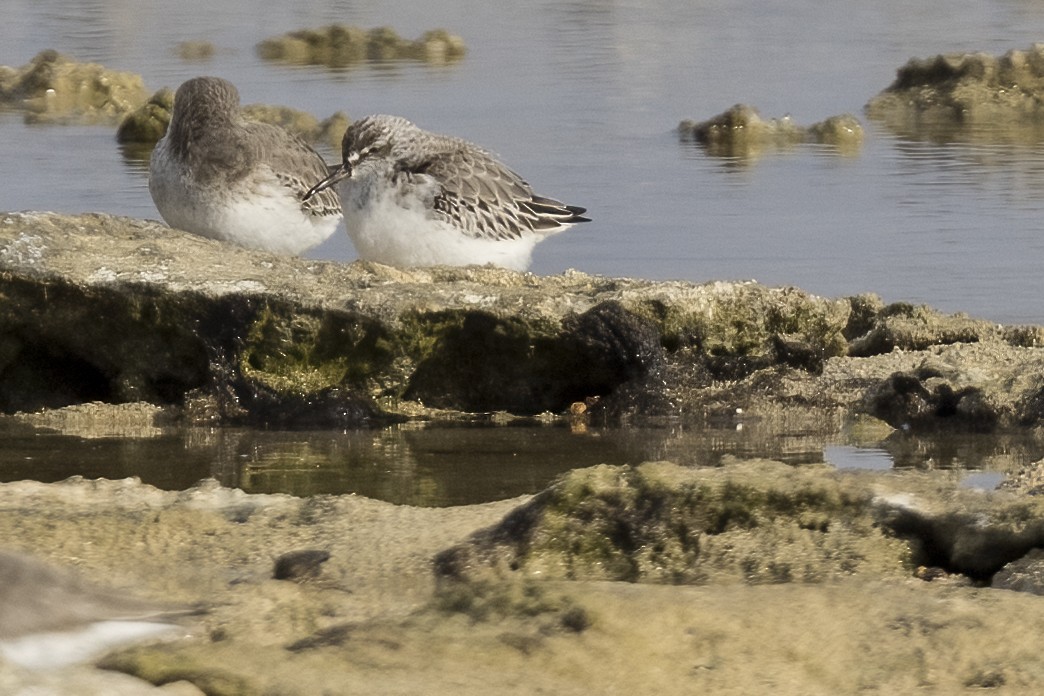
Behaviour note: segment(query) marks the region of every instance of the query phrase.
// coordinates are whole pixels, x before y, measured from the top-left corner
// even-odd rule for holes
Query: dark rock
[[[116,135],[117,142],[123,144],[154,144],[162,138],[168,128],[173,107],[174,92],[168,88],[163,88],[151,96],[146,103],[126,116],[120,123]]]
[[[317,577],[321,572],[321,565],[330,559],[330,554],[327,550],[311,549],[305,549],[284,553],[277,558],[274,565],[273,578],[279,580],[291,580],[298,581]]]
[[[1006,415],[979,388],[971,386],[956,388],[940,376],[922,368],[912,373],[896,373],[870,391],[867,396],[867,410],[870,414],[883,420],[894,427],[909,430],[921,431],[945,428],[967,432],[989,433],[995,430]]]
[[[477,312],[469,312],[458,318],[447,315],[437,318],[445,323],[428,358],[418,365],[405,395],[435,406],[481,412],[503,410],[517,413],[562,412],[572,403],[588,398],[605,396],[632,380],[641,379],[664,363],[657,330],[652,323],[627,311],[617,302],[605,302],[579,315],[565,317],[560,335],[534,341],[532,328]]]
[[[1044,518],[1040,517],[1038,502],[1004,495],[988,497],[973,493],[940,505],[939,500],[931,505],[911,501],[909,496],[882,496],[875,503],[879,523],[897,536],[911,541],[914,562],[918,565],[941,568],[947,572],[963,574],[976,581],[987,582],[1006,565],[1025,556],[1030,550],[1044,545]]]
[[[1005,565],[993,576],[991,586],[995,588],[1031,593],[1037,595],[1044,595],[1044,550],[1035,547],[1024,556]]]

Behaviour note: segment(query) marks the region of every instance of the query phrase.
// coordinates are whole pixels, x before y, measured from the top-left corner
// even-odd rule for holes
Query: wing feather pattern
[[[437,184],[433,202],[433,214],[457,226],[470,237],[494,240],[516,239],[529,232],[548,233],[568,224],[586,221],[584,208],[566,205],[554,199],[535,195],[527,182],[484,150],[463,140],[437,135],[438,143],[428,143],[424,160],[403,164],[410,174],[430,177]]]

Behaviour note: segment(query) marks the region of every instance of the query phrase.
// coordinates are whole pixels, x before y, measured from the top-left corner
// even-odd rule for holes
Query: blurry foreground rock
[[[365,682],[367,693],[510,694],[626,692],[748,694],[778,680],[777,694],[955,692],[997,680],[1029,694],[1044,676],[1035,645],[1004,637],[1031,631],[1044,620],[1044,606],[1031,594],[981,587],[1002,565],[1044,542],[1042,501],[1007,493],[961,491],[955,475],[907,472],[841,473],[824,466],[798,469],[775,462],[730,460],[719,468],[691,469],[660,462],[633,467],[597,467],[573,472],[536,497],[445,509],[404,507],[353,496],[248,495],[207,482],[184,492],[164,492],[133,480],[0,483],[0,536],[13,548],[76,567],[87,580],[130,589],[141,598],[208,606],[181,639],[120,650],[99,663],[158,685],[182,681],[210,695],[338,693]],[[9,693],[49,684],[55,693],[92,693],[81,686],[100,676],[85,669],[42,677],[0,662],[0,684]],[[304,583],[274,579],[272,561],[303,555],[326,560]],[[1001,584],[1027,575],[1024,561],[995,574]]]
[[[938,55],[928,58],[914,58],[898,69],[895,82],[870,100],[866,107],[867,116],[898,133],[915,137],[954,139],[1011,140],[1037,142],[1044,133],[1044,44],[1035,44],[1027,50],[1013,50],[999,57],[983,53]]]
[[[679,134],[683,141],[699,143],[712,156],[754,159],[764,151],[787,149],[802,143],[815,143],[832,145],[842,154],[854,154],[859,152],[863,139],[863,129],[856,117],[846,114],[832,117],[808,127],[803,127],[796,124],[787,116],[780,119],[763,120],[755,109],[743,104],[738,104],[719,115],[702,122],[687,120],[680,123],[678,127]]]
[[[247,251],[173,230],[157,223],[95,214],[6,213],[0,217],[0,411],[29,411],[93,402],[145,402],[161,407],[168,422],[247,424],[287,427],[346,427],[412,418],[472,418],[499,411],[523,417],[544,414],[591,423],[782,419],[793,431],[834,433],[854,414],[869,414],[905,431],[1033,431],[1044,422],[1044,355],[1039,327],[1007,327],[909,305],[885,305],[872,296],[825,300],[791,288],[769,288],[752,283],[655,282],[571,273],[543,278],[490,267],[403,269],[359,262],[345,265]]]
[[[381,27],[368,30],[348,25],[331,25],[318,29],[303,29],[267,39],[258,44],[257,53],[263,59],[301,65],[323,65],[330,68],[343,68],[367,61],[387,61],[412,60],[435,64],[444,64],[458,61],[464,57],[466,49],[463,39],[442,29],[429,30],[416,40],[403,39],[391,28]]]
[[[148,94],[141,77],[134,73],[112,70],[94,63],[80,63],[53,50],[40,52],[29,64],[16,69],[0,65],[0,104],[24,110],[26,120],[32,122],[52,122],[115,123],[126,114],[142,105],[146,101]]]
[[[1014,495],[952,490],[953,478],[915,474],[894,478],[838,473],[831,466],[792,468],[779,463],[732,460],[722,468],[692,469],[666,462],[646,463],[636,467],[597,467],[574,471],[505,518],[499,525],[475,534],[469,543],[440,554],[436,562],[437,572],[448,582],[465,580],[471,583],[515,579],[618,580],[675,584],[821,582],[862,574],[874,578],[911,576],[916,566],[934,567],[987,582],[998,570],[1044,544],[1044,500]]]

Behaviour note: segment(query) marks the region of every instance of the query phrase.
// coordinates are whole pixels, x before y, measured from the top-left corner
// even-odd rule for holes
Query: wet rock
[[[1030,462],[1009,473],[1005,480],[1000,484],[1000,488],[1035,496],[1044,494],[1044,459]]]
[[[416,60],[434,64],[445,64],[460,60],[466,54],[466,48],[461,38],[441,29],[428,31],[416,40],[406,40],[386,26],[368,30],[348,25],[331,25],[318,29],[304,29],[264,40],[257,47],[258,55],[263,59],[301,65],[323,65],[330,68],[343,68],[366,61]]]
[[[995,410],[981,404],[982,391],[969,386],[956,392],[950,384],[939,382],[931,390],[923,384],[923,378],[931,379],[939,376],[930,370],[920,370],[913,374],[896,373],[868,395],[870,413],[895,427],[921,430],[949,419],[952,427],[975,432],[988,432],[996,426]]]
[[[634,412],[653,402],[670,413],[708,378],[766,366],[821,361],[844,353],[849,303],[810,296],[792,288],[772,289],[750,283],[689,284],[601,278],[573,272],[544,279],[491,267],[402,270],[365,262],[346,265],[280,257],[231,247],[149,222],[99,215],[67,216],[38,213],[10,213],[0,217],[0,386],[0,410],[25,411],[96,401],[111,403],[147,401],[201,421],[283,426],[345,427],[446,411],[565,412],[573,402],[617,396],[614,410]]]
[[[651,322],[628,311],[619,302],[608,301],[580,314],[566,317],[562,323],[562,338],[549,337],[534,342],[532,336],[542,330],[498,319],[485,313],[469,313],[439,331],[439,337],[430,355],[417,367],[404,396],[434,406],[476,412],[503,410],[518,412],[562,411],[570,404],[585,397],[605,395],[633,380],[641,379],[662,364],[664,359],[658,330]]]
[[[767,462],[733,462],[721,469],[689,469],[665,462],[629,467],[602,466],[571,472],[546,491],[507,516],[499,525],[475,535],[468,543],[446,551],[436,559],[436,573],[449,580],[474,582],[515,576],[578,580],[616,580],[667,583],[743,582],[748,583],[819,582],[856,573],[909,574],[910,554],[906,543],[883,535],[874,522],[869,491],[815,469],[801,470]]]
[[[173,107],[174,93],[170,88],[163,88],[151,96],[146,103],[129,114],[121,121],[117,130],[116,138],[119,143],[153,144],[162,138],[168,128]]]
[[[828,681],[831,692],[958,692],[967,685],[1024,684],[1032,691],[1041,668],[1035,643],[1005,640],[1012,635],[1032,635],[1044,615],[1039,599],[1025,593],[988,591],[944,579],[950,561],[972,551],[996,564],[998,553],[1044,518],[1034,497],[961,491],[945,472],[864,474],[731,460],[719,469],[694,470],[656,462],[631,469],[602,467],[575,473],[538,497],[437,509],[390,505],[358,496],[249,495],[206,482],[185,492],[164,492],[136,481],[73,480],[48,485],[27,481],[0,484],[0,539],[54,562],[75,563],[82,577],[180,603],[206,602],[212,610],[197,619],[202,627],[173,642],[122,651],[104,658],[99,669],[27,674],[0,662],[0,691],[92,694],[154,693],[147,685],[182,681],[177,693],[278,693],[290,696],[347,691],[366,683],[368,693],[680,693],[751,694],[785,677],[784,694],[816,693]],[[714,571],[698,586],[552,580],[527,574],[538,546],[575,559],[573,567],[599,577],[620,569],[644,569],[643,579],[663,578],[688,553]],[[322,567],[324,583],[273,581],[271,548],[297,548],[303,538],[332,553]],[[505,559],[520,559],[519,569],[490,574],[476,540],[487,539],[499,529]],[[436,583],[430,558],[444,549],[470,548],[470,563]],[[928,563],[941,570],[932,582],[911,581],[912,566]],[[911,509],[919,522],[901,539],[892,525]],[[685,541],[700,518],[718,521],[693,544]],[[611,560],[609,569],[579,562],[600,557]],[[560,542],[544,533],[555,519]],[[587,525],[603,532],[601,541],[583,532]],[[533,531],[528,546],[517,544],[526,528]]]
[[[0,73],[0,103],[24,110],[26,120],[32,122],[114,123],[144,103],[148,96],[140,75],[112,70],[94,63],[80,63],[53,50],[38,53],[29,64],[15,70],[9,69]]]
[[[868,390],[864,402],[866,411],[898,428],[923,432],[940,429],[955,431],[984,433],[1004,429],[1040,425],[1043,416],[1041,396],[1044,391],[1044,380],[1040,373],[1044,363],[1038,350],[1012,348],[1002,344],[966,345],[958,344],[949,348],[933,350],[912,369],[895,372]]]
[[[809,127],[803,127],[796,124],[787,116],[777,119],[763,119],[754,108],[740,103],[727,111],[706,121],[698,122],[687,120],[680,123],[678,127],[679,134],[683,141],[699,143],[711,156],[749,159],[755,158],[767,149],[785,150],[801,143],[815,143],[832,145],[842,152],[859,152],[863,138],[863,128],[855,117],[847,114],[833,117]]]
[[[864,130],[862,125],[856,117],[850,114],[842,114],[829,117],[823,121],[815,123],[808,127],[806,142],[830,145],[837,147],[841,152],[858,152],[861,147],[864,137]]]
[[[1044,92],[1044,44],[1035,44],[1027,50],[1013,50],[999,57],[983,53],[938,55],[928,58],[913,58],[898,70],[895,81],[867,103],[866,112],[870,118],[882,122],[895,132],[933,138],[976,137],[990,140],[1026,137],[1033,140],[1039,137],[1039,127],[1044,119],[1041,96]]]
[[[348,265],[284,258],[233,248],[149,222],[104,216],[9,213],[0,221],[0,411],[30,411],[94,402],[155,404],[170,417],[197,423],[236,423],[278,427],[345,427],[410,418],[471,418],[492,412],[560,414],[582,427],[673,418],[746,427],[758,423],[792,433],[838,433],[854,415],[870,414],[907,433],[1032,429],[1044,422],[1044,370],[1039,327],[1009,327],[905,304],[885,305],[875,296],[829,300],[790,288],[767,288],[754,283],[683,283],[604,278],[574,272],[545,278],[488,267],[401,269],[361,262]]]
[[[825,467],[792,468],[775,462],[729,460],[719,469],[687,469],[664,461],[632,467],[603,466],[573,471],[490,528],[436,557],[436,572],[445,583],[490,583],[523,579],[614,580],[678,584],[819,582],[864,573],[876,576],[923,576],[922,566],[985,583],[1002,567],[1044,543],[1044,501],[1006,494],[954,489],[922,474],[893,479],[838,473]]]

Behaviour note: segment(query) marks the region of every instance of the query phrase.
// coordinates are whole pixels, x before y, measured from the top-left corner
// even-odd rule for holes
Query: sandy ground
[[[950,694],[990,687],[992,693],[1039,693],[1044,667],[1034,637],[1044,632],[1044,603],[1037,596],[943,581],[857,577],[824,584],[669,586],[598,582],[546,582],[486,589],[482,610],[452,611],[435,594],[431,555],[494,523],[523,500],[447,509],[408,508],[352,496],[325,497],[253,496],[209,485],[183,493],[164,492],[132,481],[72,481],[51,485],[23,482],[0,485],[0,536],[8,546],[75,570],[92,582],[149,599],[208,605],[207,614],[186,621],[177,640],[127,650],[102,662],[167,685],[163,693],[322,694],[615,694],[802,694],[887,693]],[[0,687],[6,694],[153,693],[153,687],[118,673],[83,667],[42,674],[0,663]],[[332,553],[318,577],[300,583],[272,579],[273,559],[283,552],[318,547]]]

